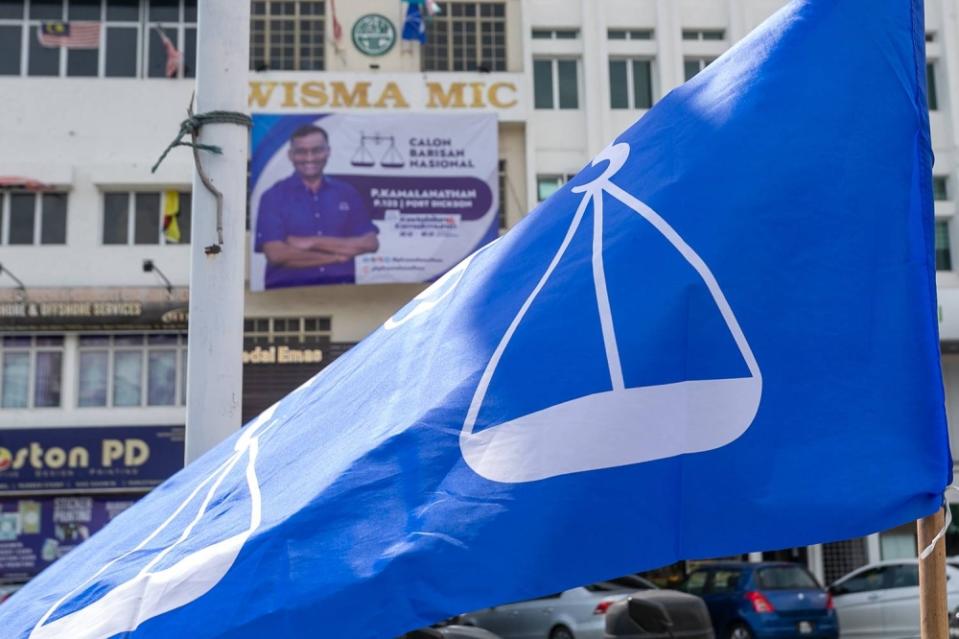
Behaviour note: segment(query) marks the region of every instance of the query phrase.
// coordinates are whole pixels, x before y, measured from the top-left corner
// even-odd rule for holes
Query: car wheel
[[[728,635],[729,639],[754,639],[754,635],[749,626],[744,623],[737,623],[730,628]]]
[[[564,626],[557,626],[550,632],[549,639],[575,639],[573,634],[571,630]]]

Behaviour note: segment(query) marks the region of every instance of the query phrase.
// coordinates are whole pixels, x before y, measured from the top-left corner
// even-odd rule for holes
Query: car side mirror
[[[673,627],[673,621],[667,610],[660,602],[636,597],[630,597],[627,602],[627,612],[630,619],[646,632],[652,634],[670,634]]]

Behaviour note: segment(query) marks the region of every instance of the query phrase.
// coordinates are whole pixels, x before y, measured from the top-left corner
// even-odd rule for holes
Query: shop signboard
[[[67,497],[27,497],[0,499],[0,583],[19,583],[28,580],[106,525],[135,502],[137,495],[122,495],[114,497],[71,496]]]
[[[290,287],[336,284],[416,283],[433,281],[474,251],[494,239],[498,231],[498,123],[495,114],[391,114],[322,113],[270,114],[254,114],[251,207],[253,228],[250,285],[253,291]]]
[[[184,426],[112,426],[99,427],[0,429],[0,497],[18,494],[124,492],[145,492],[158,485],[184,466]]]
[[[187,301],[164,303],[133,300],[116,301],[49,300],[45,301],[22,301],[0,302],[0,329],[21,331],[38,330],[88,331],[94,330],[184,330],[187,324],[188,305]]]

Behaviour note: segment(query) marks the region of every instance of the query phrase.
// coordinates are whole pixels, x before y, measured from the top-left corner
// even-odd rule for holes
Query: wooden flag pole
[[[920,616],[921,639],[948,639],[948,613],[947,606],[945,561],[946,555],[944,538],[938,540],[931,554],[919,562]],[[937,512],[917,521],[918,548],[919,554],[931,544],[944,525],[944,510],[940,508]]]

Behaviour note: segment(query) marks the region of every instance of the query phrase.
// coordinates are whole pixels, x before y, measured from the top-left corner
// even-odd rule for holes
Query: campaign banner
[[[0,583],[15,583],[28,580],[105,526],[113,519],[136,502],[136,496],[123,495],[116,498],[80,496],[60,497],[36,497],[16,499],[0,499]]]
[[[335,284],[362,284],[433,281],[479,247],[495,239],[498,229],[498,137],[496,114],[435,115],[431,114],[300,114],[254,114],[251,172],[251,290]]]
[[[54,492],[145,492],[161,483],[182,468],[184,463],[184,426],[112,426],[98,427],[0,429],[0,495]]]

